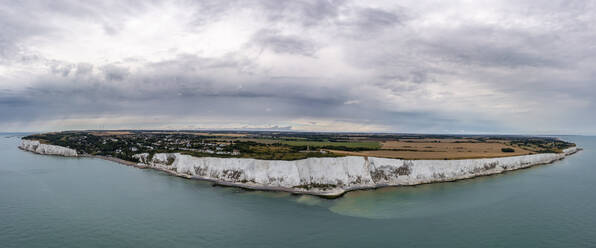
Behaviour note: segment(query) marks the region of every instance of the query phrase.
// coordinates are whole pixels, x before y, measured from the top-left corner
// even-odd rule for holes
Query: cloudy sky
[[[39,131],[77,129],[278,129],[302,131],[351,131],[374,132],[571,134],[596,134],[596,4],[592,1],[347,1],[339,0],[313,1],[246,0],[154,1],[20,1],[0,0],[0,131]]]

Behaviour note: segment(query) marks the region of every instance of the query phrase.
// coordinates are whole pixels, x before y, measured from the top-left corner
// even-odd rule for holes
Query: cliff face
[[[18,148],[40,154],[49,155],[57,155],[61,156],[74,157],[78,156],[76,150],[60,146],[44,144],[42,144],[38,141],[34,140],[21,140],[21,143]]]
[[[454,160],[410,160],[392,159],[371,157],[367,158],[354,156],[333,158],[311,158],[302,160],[288,161],[229,158],[194,157],[177,153],[161,154],[155,154],[150,161],[147,154],[136,155],[144,165],[171,172],[180,176],[211,180],[224,184],[257,189],[273,189],[323,195],[337,195],[352,189],[371,188],[383,186],[412,185],[436,182],[449,181],[499,173],[506,171],[529,167],[534,165],[550,163],[576,152],[578,148],[572,147],[559,154],[552,153],[498,158]]]
[[[456,180],[494,174],[553,162],[578,151],[577,147],[564,149],[563,153],[550,153],[498,158],[451,160],[409,160],[353,156],[329,158],[312,158],[290,161],[231,158],[196,157],[175,153],[158,153],[151,156],[147,153],[135,154],[134,158],[138,159],[140,166],[163,170],[178,176],[215,181],[221,184],[237,186],[247,188],[281,190],[302,193],[335,196],[350,190],[402,185],[411,185]],[[68,156],[77,156],[77,152],[72,149],[54,145],[41,144],[37,141],[23,139],[19,148],[41,154]]]

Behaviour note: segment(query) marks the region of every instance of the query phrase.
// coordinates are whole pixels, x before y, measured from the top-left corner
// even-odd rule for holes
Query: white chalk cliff
[[[62,156],[75,157],[78,155],[76,150],[60,146],[55,145],[43,144],[36,140],[28,140],[22,139],[19,147],[24,150],[30,151],[35,153],[47,155],[57,155]]]
[[[147,153],[137,154],[133,157],[139,160],[139,166],[162,170],[183,177],[214,181],[220,184],[254,189],[279,190],[319,195],[336,196],[350,190],[403,185],[414,185],[428,183],[450,181],[500,173],[532,166],[554,162],[578,151],[578,147],[571,147],[560,153],[551,153],[495,158],[451,160],[409,160],[369,157],[352,156],[329,158],[312,158],[289,161],[234,158],[195,157],[178,153],[158,153],[151,156]],[[42,154],[69,156],[77,156],[77,152],[73,149],[52,145],[42,144],[38,141],[23,140],[20,146],[22,149]]]
[[[456,180],[494,174],[553,162],[578,151],[578,147],[566,148],[563,153],[549,153],[497,158],[452,160],[409,160],[352,156],[332,158],[312,158],[290,161],[231,158],[196,157],[175,153],[167,153],[155,154],[151,159],[147,153],[134,155],[139,159],[141,165],[167,171],[183,177],[215,181],[221,184],[257,189],[269,189],[330,196],[339,195],[350,190],[402,185],[412,185]]]

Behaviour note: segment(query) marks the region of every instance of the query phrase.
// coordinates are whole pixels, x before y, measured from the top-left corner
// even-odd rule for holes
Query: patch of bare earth
[[[515,146],[511,146],[503,142],[479,142],[474,140],[454,139],[414,139],[410,140],[390,141],[381,142],[382,148],[378,150],[351,152],[353,151],[327,150],[331,152],[342,155],[365,156],[393,158],[410,159],[461,159],[484,158],[515,156],[532,154],[534,152]],[[515,152],[502,152],[502,148],[513,148]]]

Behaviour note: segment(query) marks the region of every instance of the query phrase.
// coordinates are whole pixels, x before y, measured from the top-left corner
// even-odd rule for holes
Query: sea
[[[208,182],[175,177],[159,171],[131,167],[100,159],[45,156],[23,151],[17,148],[23,134],[3,133],[0,138],[0,247],[8,248],[37,247],[337,247],[596,247],[596,137],[578,136],[566,136],[561,138],[576,143],[585,150],[557,162],[502,174],[453,182],[350,192],[338,199],[325,199],[313,196],[274,192],[252,191],[235,188],[215,186]]]

